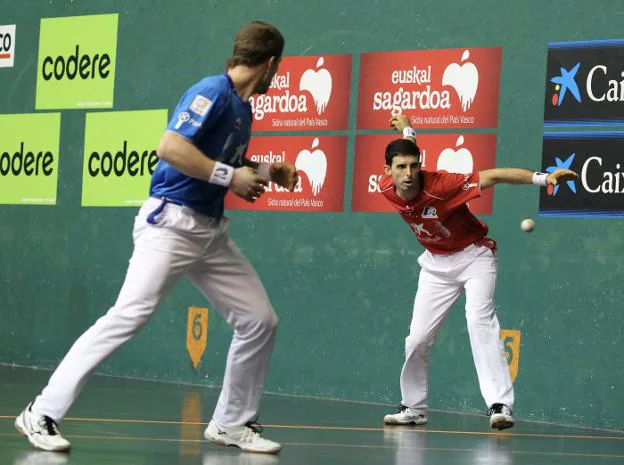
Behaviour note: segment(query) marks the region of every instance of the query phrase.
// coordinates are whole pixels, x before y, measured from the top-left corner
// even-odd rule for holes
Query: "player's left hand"
[[[298,182],[298,176],[297,171],[295,166],[286,163],[280,162],[276,162],[271,164],[270,171],[270,176],[272,181],[285,188],[292,192],[296,186]]]
[[[578,174],[572,170],[566,169],[557,169],[551,173],[547,176],[546,181],[548,185],[556,185],[563,182],[577,178],[578,178]]]

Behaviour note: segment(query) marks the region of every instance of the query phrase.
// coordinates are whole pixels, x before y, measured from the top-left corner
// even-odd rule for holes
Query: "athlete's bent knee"
[[[255,333],[271,333],[275,332],[278,324],[278,319],[274,311],[269,306],[263,310],[255,309],[253,313],[248,313],[245,318],[245,320],[240,322],[241,324],[237,326],[237,330],[244,333],[250,332]]]
[[[406,338],[405,343],[405,355],[409,358],[413,354],[417,352],[422,353],[428,353],[432,345],[432,341],[428,341],[425,335],[421,333],[417,333],[415,334],[411,334]]]
[[[277,329],[278,323],[278,318],[274,311],[270,310],[262,313],[259,317],[258,323],[267,331],[273,331]]]
[[[466,307],[466,320],[469,327],[492,327],[496,320],[496,316],[490,303],[484,303],[482,304],[475,304]]]

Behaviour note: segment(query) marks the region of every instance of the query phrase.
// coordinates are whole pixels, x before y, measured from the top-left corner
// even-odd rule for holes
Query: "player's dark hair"
[[[385,155],[385,160],[387,165],[391,166],[393,158],[398,155],[415,155],[420,161],[420,151],[417,145],[412,141],[408,139],[396,139],[388,144],[386,148]]]
[[[240,65],[250,66],[250,67],[259,65],[274,57],[281,58],[285,43],[284,38],[280,31],[274,26],[268,23],[260,21],[252,21],[242,28],[235,37],[232,55],[228,61],[228,68]]]

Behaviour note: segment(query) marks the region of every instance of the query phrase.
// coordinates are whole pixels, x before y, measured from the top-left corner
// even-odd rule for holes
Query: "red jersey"
[[[485,239],[488,232],[488,226],[475,217],[468,209],[467,202],[481,196],[479,173],[457,174],[440,171],[435,172],[421,171],[419,176],[421,191],[412,201],[404,201],[396,194],[392,178],[384,175],[379,183],[382,193],[409,225],[422,245],[433,254],[449,254],[461,250],[474,243]],[[491,248],[495,248],[495,243],[489,238],[482,243]]]

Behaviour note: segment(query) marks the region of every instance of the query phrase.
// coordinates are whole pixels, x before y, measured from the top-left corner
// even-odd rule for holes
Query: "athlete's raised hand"
[[[406,127],[410,127],[411,125],[407,116],[405,115],[395,115],[397,116],[392,116],[389,121],[390,126],[394,129],[400,132],[402,132]]]

